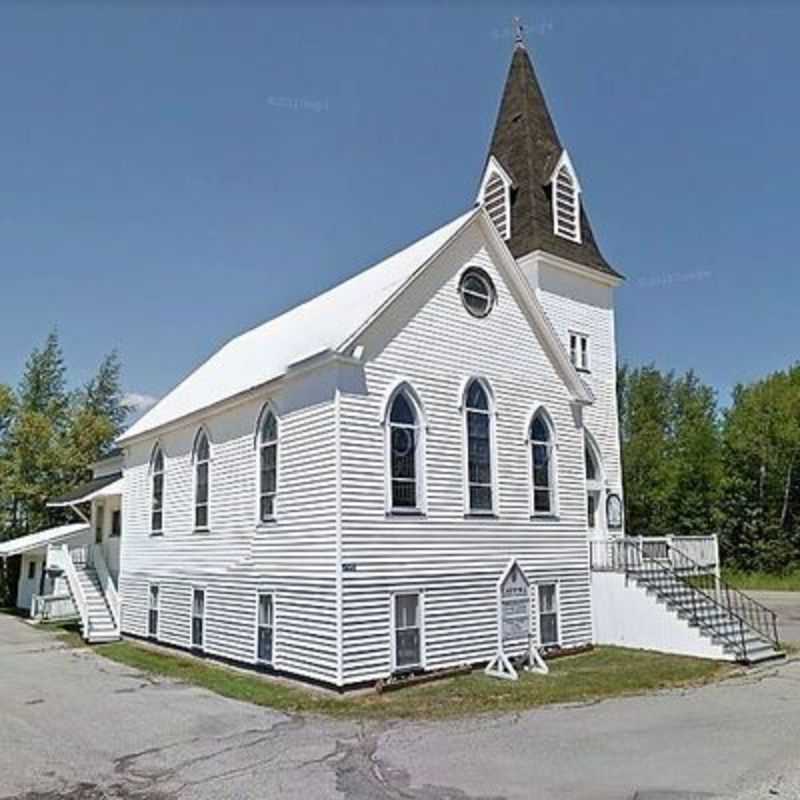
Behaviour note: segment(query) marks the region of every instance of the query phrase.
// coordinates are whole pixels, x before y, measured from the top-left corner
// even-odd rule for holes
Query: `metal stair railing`
[[[779,650],[780,645],[777,632],[777,616],[772,611],[712,574],[708,574],[705,568],[668,544],[664,543],[664,550],[658,553],[648,552],[634,539],[626,537],[614,543],[623,548],[624,569],[626,578],[643,579],[661,596],[668,602],[678,607],[691,618],[692,623],[705,630],[713,636],[724,640],[736,650],[741,652],[742,659],[748,659],[747,629],[752,630]],[[702,605],[703,599],[725,613],[734,624],[737,634],[710,623],[698,613],[698,599]],[[666,592],[658,583],[659,574],[671,576],[682,588],[689,590],[689,598]]]
[[[777,614],[742,591],[733,587],[716,575],[703,572],[703,567],[680,550],[670,544],[669,551],[670,560],[677,572],[690,576],[690,585],[708,596],[712,591],[716,596],[718,601],[729,614],[740,619],[752,630],[771,643],[777,650],[780,646],[777,624]]]

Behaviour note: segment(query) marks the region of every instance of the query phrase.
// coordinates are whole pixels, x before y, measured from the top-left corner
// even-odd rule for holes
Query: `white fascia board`
[[[83,496],[66,502],[48,502],[46,507],[59,508],[73,507],[90,501],[96,499],[123,495],[124,482],[122,478],[119,479],[100,489],[98,489]]]
[[[514,183],[511,177],[503,167],[494,155],[491,155],[488,161],[482,177],[476,201],[478,203],[482,202],[486,186],[490,175],[494,172],[498,173],[506,185],[506,187],[513,187]]]
[[[580,377],[528,282],[484,208],[480,205],[438,250],[401,285],[397,289],[366,323],[353,334],[338,348],[339,352],[348,353],[364,332],[377,323],[394,301],[469,227],[475,224],[481,225],[485,240],[494,253],[510,284],[514,288],[522,309],[532,329],[542,334],[548,354],[560,373],[572,395],[572,402],[587,406],[594,402],[594,397]]]
[[[362,364],[358,359],[340,352],[327,349],[292,364],[283,375],[210,405],[133,436],[122,435],[115,440],[115,444],[121,447],[126,447],[138,441],[157,439],[165,433],[179,429],[191,424],[198,424],[211,416],[244,404],[264,393],[274,392],[284,384],[302,377],[313,371],[335,363],[351,366]]]
[[[74,523],[44,530],[15,539],[0,543],[0,557],[7,558],[34,550],[44,549],[49,545],[58,544],[77,536],[86,533],[91,529],[87,523]]]
[[[552,183],[555,179],[558,173],[563,166],[566,166],[572,177],[575,183],[576,193],[581,194],[582,190],[578,176],[567,150],[564,148],[549,178],[548,183]]]
[[[464,221],[441,246],[402,283],[392,293],[359,328],[354,331],[337,349],[337,352],[343,355],[350,352],[351,348],[357,343],[359,338],[379,320],[396,299],[400,295],[423,273],[430,264],[436,261],[439,257],[466,228],[472,224],[475,219],[486,213],[482,207],[476,207]]]
[[[608,287],[616,288],[622,285],[625,281],[624,277],[607,274],[596,269],[585,266],[543,250],[536,250],[521,258],[521,262],[533,261],[536,266],[543,265],[568,271],[587,279]]]
[[[572,395],[572,401],[581,405],[591,405],[594,401],[593,394],[582,380],[526,278],[507,246],[495,228],[485,209],[481,208],[480,223],[490,246],[494,249],[500,263],[503,267],[512,287],[516,289],[518,298],[532,328],[542,334],[546,350],[560,373]]]
[[[102,458],[88,465],[92,470],[94,478],[99,478],[112,473],[120,471],[123,461],[121,453],[113,456]]]

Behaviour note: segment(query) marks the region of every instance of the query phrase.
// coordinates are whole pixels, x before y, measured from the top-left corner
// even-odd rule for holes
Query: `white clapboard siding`
[[[568,393],[476,234],[472,234],[462,248],[441,257],[443,284],[381,352],[366,365],[367,394],[345,394],[341,400],[343,561],[356,567],[343,573],[343,669],[345,683],[384,677],[391,671],[391,593],[403,590],[424,591],[426,667],[432,668],[491,659],[496,645],[496,583],[511,557],[518,558],[530,581],[556,580],[560,583],[562,643],[567,647],[591,642],[590,590],[587,560],[582,430],[574,418]],[[425,518],[386,517],[386,459],[382,421],[384,399],[399,380],[410,382],[423,404],[427,427],[426,488],[427,512]],[[489,381],[496,401],[497,519],[465,519],[463,418],[459,408],[462,386],[469,377],[479,375]],[[544,404],[557,427],[560,519],[531,519],[528,455],[524,436],[534,406]],[[484,267],[493,279],[498,293],[496,308],[483,320],[467,314],[457,292],[460,270],[468,265]]]
[[[523,268],[534,286],[541,304],[564,346],[568,349],[570,332],[589,335],[590,371],[581,375],[593,391],[596,400],[584,413],[584,425],[594,438],[601,452],[603,469],[609,486],[621,495],[622,483],[616,386],[617,368],[613,288],[578,274],[561,269],[557,264],[549,264],[546,257],[538,260],[537,269],[532,270],[523,262]]]
[[[206,588],[205,653],[252,664],[256,661],[256,592],[274,593],[274,667],[328,683],[350,684],[387,677],[392,669],[391,597],[397,591],[421,591],[424,596],[424,660],[429,669],[490,660],[496,645],[496,583],[511,558],[517,558],[531,582],[558,582],[561,644],[576,647],[592,640],[582,419],[602,419],[604,411],[574,409],[569,392],[487,250],[478,225],[462,233],[363,337],[364,367],[334,368],[326,377],[316,372],[282,384],[281,391],[209,414],[203,422],[211,443],[210,532],[194,532],[192,448],[199,424],[172,427],[160,439],[135,440],[126,451],[122,568],[123,632],[143,636],[147,633],[148,584],[160,584],[159,640],[181,647],[190,646],[192,587]],[[412,385],[423,406],[426,429],[425,517],[387,517],[384,406],[390,390],[402,380]],[[496,517],[465,517],[463,387],[475,375],[488,382],[495,400]],[[533,410],[544,406],[557,429],[558,518],[531,518],[529,452],[526,437]],[[277,522],[264,526],[256,525],[257,461],[255,430],[265,401],[273,401],[280,427]],[[463,307],[458,290],[460,274],[467,265],[484,268],[497,289],[497,303],[487,318],[475,319]],[[164,536],[150,536],[150,456],[157,440],[166,454]],[[592,343],[593,364],[601,365],[605,338]],[[595,435],[604,450],[611,432],[598,423]],[[538,633],[534,585],[532,633]]]
[[[264,397],[215,414],[203,422],[211,442],[210,499],[210,531],[194,532],[192,448],[198,425],[172,431],[158,439],[166,458],[164,535],[151,537],[149,461],[156,439],[131,444],[126,455],[122,570],[123,632],[144,637],[147,633],[148,587],[152,582],[160,585],[159,640],[180,647],[190,647],[192,587],[206,588],[205,653],[253,664],[256,658],[256,598],[258,590],[275,593],[274,667],[308,677],[334,683],[337,676],[336,599],[334,408],[329,394],[317,398],[313,387],[295,385],[273,397]],[[257,526],[257,458],[255,432],[260,412],[266,400],[272,400],[279,419],[279,478],[276,522]],[[298,403],[299,394],[313,401]]]

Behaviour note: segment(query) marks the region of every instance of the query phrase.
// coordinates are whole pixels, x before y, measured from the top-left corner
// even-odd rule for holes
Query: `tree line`
[[[115,438],[122,430],[129,411],[124,401],[121,386],[121,363],[115,351],[103,358],[95,374],[85,385],[75,389],[68,389],[66,365],[57,333],[53,332],[47,338],[43,347],[34,349],[28,358],[21,379],[16,387],[0,384],[0,541],[24,535],[67,520],[70,512],[46,507],[48,500],[67,491],[88,478],[90,464],[109,452]]]
[[[627,533],[639,535],[694,535],[718,533],[725,565],[743,570],[783,573],[800,567],[800,364],[748,384],[735,386],[730,406],[721,409],[714,391],[691,371],[681,376],[652,367],[622,368],[617,376]]]
[[[627,532],[643,536],[719,534],[725,563],[738,569],[782,572],[800,567],[800,364],[734,390],[730,407],[721,408],[714,390],[702,382],[692,370],[682,376],[650,366],[619,369],[618,394]],[[92,379],[77,389],[68,388],[66,363],[55,331],[28,358],[17,387],[0,384],[0,542],[67,521],[70,512],[46,507],[48,500],[88,479],[90,464],[108,453],[130,414],[121,389],[121,363],[115,351],[104,357]]]

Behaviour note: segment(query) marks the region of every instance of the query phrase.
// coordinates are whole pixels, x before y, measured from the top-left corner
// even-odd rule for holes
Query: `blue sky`
[[[800,273],[796,243],[800,126],[798,94],[800,9],[791,5],[699,4],[440,4],[274,5],[251,0],[213,8],[211,3],[81,3],[4,4],[0,12],[0,381],[16,383],[27,354],[56,326],[75,382],[86,381],[105,352],[119,349],[128,391],[159,397],[226,340],[349,276],[443,223],[472,204],[512,49],[511,16],[518,13],[527,22],[529,47],[560,132],[579,171],[593,225],[606,257],[629,278],[617,297],[620,360],[683,370],[693,367],[725,396],[731,387],[797,360]]]

